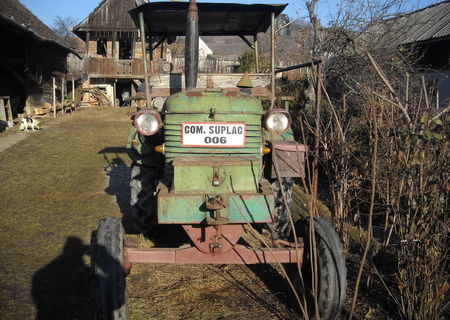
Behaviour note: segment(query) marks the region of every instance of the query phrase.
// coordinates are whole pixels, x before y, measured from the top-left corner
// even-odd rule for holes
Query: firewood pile
[[[98,88],[89,88],[87,89],[83,89],[83,94],[84,98],[83,101],[86,101],[86,95],[88,95],[88,99],[90,106],[110,106],[111,104],[110,100],[109,99],[104,91]]]
[[[24,113],[18,115],[19,120],[20,119],[26,117],[43,116],[49,113],[53,113],[53,106],[51,103],[46,102],[41,105],[42,106],[35,107],[37,106],[26,106],[24,109]],[[63,104],[59,103],[56,104],[56,111],[60,111],[63,110],[63,112],[69,110],[71,111],[76,109],[80,104],[80,100],[78,99],[74,101],[70,99],[66,99]]]

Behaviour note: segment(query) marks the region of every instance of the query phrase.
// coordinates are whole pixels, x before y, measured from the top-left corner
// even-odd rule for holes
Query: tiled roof
[[[3,19],[9,19],[9,22],[20,26],[27,29],[32,32],[39,37],[44,40],[53,42],[59,45],[69,51],[71,50],[70,46],[61,38],[57,35],[46,25],[40,20],[30,11],[17,0],[0,0],[0,14]]]

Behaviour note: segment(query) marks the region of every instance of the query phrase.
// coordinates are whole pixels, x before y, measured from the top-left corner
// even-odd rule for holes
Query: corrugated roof
[[[199,36],[247,35],[254,35],[267,30],[271,22],[271,13],[274,13],[276,18],[283,11],[287,4],[255,4],[249,5],[234,3],[215,3],[197,2],[199,21]],[[139,13],[143,12],[145,23],[153,36],[180,36],[185,34],[187,16],[188,2],[149,2],[129,11],[134,23],[139,27]]]
[[[30,11],[17,0],[0,0],[0,15],[5,21],[7,20],[11,23],[16,25],[33,33],[40,38],[45,41],[51,41],[69,51],[73,53],[73,50],[63,39],[58,36],[46,25],[40,20]]]
[[[425,42],[447,37],[450,37],[450,1],[446,1],[429,6],[420,10],[395,18],[386,21],[386,25],[390,25],[391,28],[396,29],[400,44],[409,44],[419,42]]]

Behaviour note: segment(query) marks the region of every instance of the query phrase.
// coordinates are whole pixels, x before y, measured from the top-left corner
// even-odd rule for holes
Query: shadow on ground
[[[130,204],[131,194],[130,182],[131,176],[131,167],[126,164],[124,157],[128,157],[126,148],[122,147],[110,147],[102,150],[98,153],[103,154],[106,165],[104,170],[108,178],[108,185],[105,191],[108,195],[114,196],[117,204],[122,214],[122,223],[127,234],[136,234],[131,218],[132,208]],[[177,247],[183,244],[190,242],[188,237],[179,225],[159,225],[148,233],[144,235],[158,247]]]
[[[73,237],[68,237],[62,253],[48,264],[34,274],[32,282],[32,297],[37,310],[37,320],[60,319],[94,319],[95,309],[94,288],[90,268],[86,266],[83,260],[83,255],[88,254],[89,247],[83,244],[80,238]]]
[[[104,169],[105,173],[108,178],[108,184],[105,190],[106,193],[114,197],[122,215],[122,223],[125,229],[126,233],[134,233],[129,218],[131,214],[132,208],[130,204],[130,186],[131,168],[128,166],[123,158],[127,156],[127,150],[123,147],[110,147],[102,150],[98,153],[103,155],[106,165]]]
[[[104,149],[99,153],[103,154],[106,164],[104,170],[108,178],[108,185],[105,191],[108,194],[114,196],[122,214],[125,218],[131,213],[130,199],[130,184],[131,170],[130,166],[127,166],[123,157],[127,157],[127,153],[126,148],[120,148],[116,148]]]

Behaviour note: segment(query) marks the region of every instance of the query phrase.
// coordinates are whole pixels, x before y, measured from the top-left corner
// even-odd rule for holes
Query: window
[[[106,57],[107,55],[107,43],[106,39],[99,39],[97,42],[97,54],[101,56]]]
[[[132,44],[130,40],[126,39],[122,39],[120,40],[119,41],[119,59],[132,59]]]

